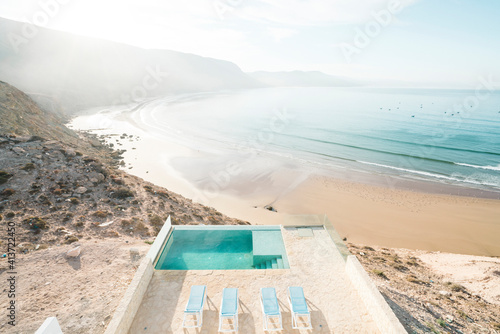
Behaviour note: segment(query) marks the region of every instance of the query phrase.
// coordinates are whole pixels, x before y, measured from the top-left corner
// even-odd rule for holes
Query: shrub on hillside
[[[162,226],[164,222],[164,221],[160,216],[156,215],[150,215],[149,220],[151,224],[152,225],[156,227]]]
[[[93,213],[93,216],[100,218],[106,218],[109,214],[108,212],[99,210]]]
[[[1,170],[0,171],[0,184],[3,184],[7,182],[13,175],[5,171]]]
[[[123,199],[135,196],[133,192],[130,190],[124,187],[116,189],[113,192],[112,190],[111,196],[112,198]]]
[[[67,236],[65,242],[66,244],[70,244],[75,242],[79,240],[78,237],[77,237],[73,235],[69,235],[71,236]]]
[[[40,217],[30,217],[23,220],[24,223],[29,225],[32,230],[48,229],[49,227],[48,223],[42,218]]]
[[[21,167],[21,171],[22,170],[28,171],[33,170],[37,167],[32,163],[29,163],[25,164],[25,166]]]
[[[4,189],[0,194],[2,196],[7,197],[13,195],[15,192],[15,190],[8,188]]]
[[[71,199],[70,197],[70,202],[71,204],[75,204],[75,205],[80,203],[80,200],[78,198],[74,197],[72,197]]]

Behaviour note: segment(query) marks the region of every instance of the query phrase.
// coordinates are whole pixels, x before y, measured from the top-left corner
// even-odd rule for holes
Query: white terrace
[[[349,254],[325,216],[292,216],[281,229],[291,269],[222,270],[155,270],[154,265],[172,229],[168,220],[139,269],[107,329],[105,334],[126,333],[134,334],[139,333],[217,333],[223,287],[239,287],[239,332],[244,334],[263,333],[263,319],[260,301],[260,287],[275,287],[283,318],[283,330],[277,333],[406,333],[406,332],[355,257]],[[311,312],[312,330],[292,330],[290,309],[287,299],[287,290],[288,286],[302,286]],[[207,299],[203,313],[203,325],[201,329],[187,329],[182,327],[183,312],[189,297],[190,289],[194,285],[207,285]]]

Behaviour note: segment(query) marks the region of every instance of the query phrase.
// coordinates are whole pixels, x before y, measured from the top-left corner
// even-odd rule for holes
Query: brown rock
[[[76,155],[76,154],[75,150],[71,149],[67,149],[65,152],[65,155],[68,157],[75,157]]]
[[[88,189],[85,187],[78,187],[75,191],[75,193],[79,194],[83,194],[87,192]]]
[[[19,147],[15,147],[11,149],[13,150],[12,151],[16,152],[14,153],[22,154],[26,152],[23,148]]]
[[[66,254],[67,257],[71,257],[75,258],[79,256],[81,253],[81,247],[79,246],[76,247],[68,251]]]

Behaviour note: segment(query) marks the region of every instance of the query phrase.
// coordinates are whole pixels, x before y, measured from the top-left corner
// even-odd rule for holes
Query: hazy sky
[[[1,0],[0,5],[0,16],[17,20],[28,21],[51,28],[104,38],[148,48],[163,48],[233,61],[245,71],[319,70],[329,74],[346,76],[371,80],[404,81],[430,86],[475,87],[479,77],[492,75],[500,80],[500,0],[291,0],[90,0]]]

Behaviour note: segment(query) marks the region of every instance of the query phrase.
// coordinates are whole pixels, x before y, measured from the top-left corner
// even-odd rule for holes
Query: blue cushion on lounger
[[[238,295],[238,289],[236,288],[225,288],[223,291],[223,297],[221,309],[221,315],[235,315],[237,311]]]
[[[205,294],[205,292],[206,286],[202,286],[198,285],[197,286],[193,286],[191,287],[191,291],[188,303],[186,307],[185,312],[199,312],[202,310]]]
[[[275,289],[273,288],[262,288],[261,290],[263,306],[264,308],[264,313],[267,315],[280,315],[279,307],[278,302],[276,295]]]
[[[302,287],[289,287],[289,291],[292,307],[294,313],[304,314],[308,314],[309,312]]]

